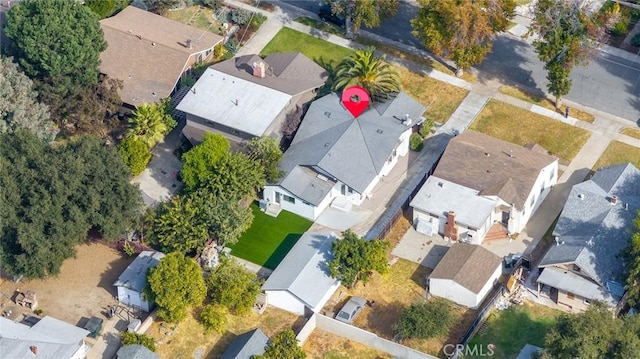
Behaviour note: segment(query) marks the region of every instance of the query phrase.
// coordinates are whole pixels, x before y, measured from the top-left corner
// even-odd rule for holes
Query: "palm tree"
[[[150,148],[162,140],[167,131],[167,125],[165,120],[164,122],[164,114],[158,105],[142,104],[133,113],[134,117],[129,120],[130,129],[127,134],[127,138],[134,138],[139,140],[146,144]]]
[[[397,94],[401,89],[398,73],[393,68],[390,64],[384,61],[384,56],[380,57],[375,56],[373,48],[364,49],[358,50],[353,54],[343,59],[341,63],[336,67],[335,77],[336,79],[333,85],[333,91],[340,91],[352,85],[358,85],[363,87],[369,94],[372,100],[379,101],[390,98]]]

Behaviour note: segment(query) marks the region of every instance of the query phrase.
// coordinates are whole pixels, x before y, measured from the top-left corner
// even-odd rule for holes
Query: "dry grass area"
[[[385,239],[390,241],[392,249],[399,243],[402,238],[406,233],[411,226],[411,224],[407,218],[403,216],[401,216],[392,227],[390,232],[386,235]]]
[[[469,91],[449,84],[414,72],[402,67],[395,67],[400,76],[401,88],[413,97],[427,108],[425,115],[437,122],[441,123],[445,123],[450,117],[467,95]]]
[[[315,329],[302,347],[307,354],[307,358],[312,359],[318,358],[319,359],[390,359],[393,357],[388,354],[374,349],[361,344],[341,337],[319,329]]]
[[[636,128],[624,128],[619,131],[619,132],[624,135],[638,139],[640,139],[640,129]]]
[[[163,16],[176,21],[196,27],[203,30],[207,30],[220,35],[222,31],[219,24],[214,20],[213,11],[211,8],[204,6],[191,6],[178,10],[170,11],[166,11]]]
[[[453,76],[455,75],[455,71],[441,63],[433,60],[429,58],[407,52],[392,45],[382,43],[363,37],[358,37],[355,41],[366,46],[370,46],[375,47],[377,51],[384,53],[399,59],[409,61]],[[472,83],[477,81],[477,77],[473,74],[469,72],[465,72],[460,78]]]
[[[570,162],[584,145],[590,135],[588,131],[534,113],[508,104],[500,101],[490,100],[484,109],[470,126],[471,129],[492,136],[521,145],[536,143],[543,147],[551,153],[560,158],[561,163],[566,164]]]
[[[341,287],[336,293],[325,308],[326,315],[332,315],[352,296],[360,296],[374,302],[374,306],[366,306],[355,320],[354,325],[376,334],[381,337],[391,340],[396,336],[393,327],[404,309],[414,303],[425,299],[425,279],[431,270],[420,265],[403,259],[398,259],[394,264],[390,266],[389,271],[385,276],[375,273],[367,284],[359,283],[352,289]],[[415,349],[435,355],[439,352],[444,344],[450,342],[448,338],[434,338],[427,340],[409,340],[401,343]],[[460,318],[464,318],[466,309],[456,307],[456,312]],[[457,336],[458,329],[454,328],[448,337]],[[466,328],[463,323],[464,328],[460,329],[460,337]]]
[[[543,96],[534,95],[519,88],[511,86],[501,86],[500,92],[507,95],[532,103],[542,107],[557,112],[558,114],[565,115],[564,111],[565,107],[561,107],[561,109],[557,109],[551,100]],[[595,115],[573,108],[570,108],[570,116],[585,122],[592,123],[595,121]]]
[[[178,325],[173,334],[169,336],[163,334],[174,328],[171,324],[166,327],[162,327],[160,322],[155,322],[145,333],[157,340],[163,339],[163,343],[158,345],[156,352],[163,358],[192,358],[196,350],[204,353],[203,358],[213,359],[220,358],[232,341],[239,335],[258,327],[268,336],[270,337],[285,329],[295,327],[298,317],[290,313],[270,307],[261,315],[253,313],[245,317],[229,315],[226,330],[223,334],[213,333],[207,333],[196,318],[196,311],[192,311],[185,320]]]
[[[629,162],[638,167],[640,167],[640,148],[636,147],[617,141],[612,141],[593,167],[593,171],[601,167],[619,164]]]

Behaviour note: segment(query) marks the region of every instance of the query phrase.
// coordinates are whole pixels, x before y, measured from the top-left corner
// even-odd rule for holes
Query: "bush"
[[[222,60],[227,53],[228,51],[223,43],[218,43],[214,48],[214,56],[215,60]]]
[[[444,300],[437,299],[435,300],[425,301],[413,304],[404,310],[396,324],[392,327],[402,339],[409,339],[413,338],[424,339],[443,336],[447,334],[455,319],[451,305]]]
[[[267,17],[259,13],[255,13],[255,14],[251,22],[251,25],[257,28],[259,27],[266,21]]]
[[[244,25],[248,24],[251,20],[252,14],[253,13],[249,11],[244,9],[232,9],[230,12],[230,16],[231,22],[232,22],[239,25]]]
[[[137,344],[142,345],[146,347],[151,351],[155,352],[156,348],[154,339],[144,334],[138,334],[134,332],[125,331],[121,333],[121,339],[123,345],[130,345]]]
[[[89,7],[92,11],[98,15],[101,20],[113,14],[116,8],[116,4],[115,0],[86,0],[85,5]]]
[[[615,24],[611,31],[614,35],[619,36],[625,35],[628,31],[628,24],[626,21],[622,20]]]
[[[433,130],[434,123],[433,119],[427,118],[421,125],[419,132],[419,133],[422,138],[426,138],[431,132],[432,128]]]
[[[237,51],[239,47],[239,41],[234,38],[230,38],[225,45],[225,49],[227,50],[227,54],[233,56]]]
[[[423,140],[420,134],[415,132],[411,134],[409,141],[410,149],[417,152],[421,151],[423,147]]]
[[[152,156],[151,152],[145,143],[135,138],[127,138],[118,145],[119,152],[122,157],[123,161],[131,171],[133,176],[136,176],[143,172]]]
[[[225,307],[218,305],[206,305],[202,310],[200,316],[200,323],[204,326],[206,331],[209,332],[223,333],[225,329],[227,323],[227,319],[226,315],[227,311]]]
[[[638,33],[634,35],[630,41],[631,45],[636,47],[640,47],[640,33]]]
[[[221,8],[223,3],[223,0],[203,0],[203,4],[209,7],[214,10],[217,10]]]

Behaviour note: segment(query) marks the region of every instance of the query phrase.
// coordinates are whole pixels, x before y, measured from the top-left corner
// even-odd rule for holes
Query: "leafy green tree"
[[[159,205],[149,224],[148,239],[150,243],[161,246],[162,251],[168,252],[177,251],[186,254],[192,254],[202,249],[209,237],[208,224],[203,218],[201,203],[190,196],[184,196],[180,197],[176,197]]]
[[[410,149],[417,152],[421,151],[423,147],[423,139],[419,133],[412,133],[410,136],[409,143]]]
[[[98,138],[82,136],[65,144],[49,145],[26,130],[18,130],[11,134],[0,134],[0,220],[0,268],[12,275],[24,275],[29,278],[41,278],[58,273],[63,261],[74,255],[74,246],[85,240],[89,230],[96,229],[107,239],[113,239],[130,228],[137,217],[142,204],[141,195],[138,188],[130,183],[129,172],[115,148],[107,147]]]
[[[126,346],[127,345],[133,345],[137,344],[142,345],[155,353],[156,348],[154,339],[144,334],[139,334],[135,332],[129,331],[125,331],[121,332],[121,336],[122,344]]]
[[[145,296],[152,301],[158,306],[158,315],[168,322],[178,322],[186,318],[188,308],[192,306],[197,306],[201,305],[205,298],[207,289],[199,265],[191,258],[185,257],[182,253],[174,252],[166,255],[155,268],[151,268],[147,275],[148,286],[145,291]]]
[[[147,6],[148,10],[152,11],[156,13],[162,14],[168,10],[176,7],[182,4],[182,0],[144,0],[145,5]]]
[[[388,269],[387,256],[391,245],[389,241],[376,239],[370,240],[358,236],[349,229],[343,233],[342,239],[336,240],[332,245],[332,252],[334,257],[329,264],[332,277],[341,280],[344,285],[350,288],[354,286],[358,280],[362,280],[365,284],[368,280],[371,272],[375,271],[381,274],[385,274]]]
[[[221,196],[230,200],[234,199],[238,200],[253,197],[260,188],[264,187],[265,183],[264,173],[262,167],[243,153],[236,153],[226,152],[220,159],[212,164],[212,171],[208,173],[202,186],[217,196]]]
[[[262,281],[258,279],[256,274],[250,271],[233,259],[228,257],[223,256],[220,260],[220,264],[209,273],[206,279],[208,291],[208,295],[212,302],[224,306],[237,315],[245,315],[250,313],[258,295],[261,291]]]
[[[623,254],[625,256],[626,270],[627,270],[626,277],[626,282],[625,289],[628,295],[627,300],[630,306],[637,308],[640,304],[640,212],[634,221],[634,231],[630,239],[627,247]]]
[[[51,105],[49,101],[77,94],[98,81],[100,54],[107,47],[97,16],[79,1],[55,0],[25,0],[15,5],[8,11],[4,30],[6,35],[11,41],[8,47],[8,53],[16,58],[23,71],[38,84],[37,88],[41,101]],[[56,112],[52,107],[52,112]]]
[[[277,334],[277,335],[270,339],[265,349],[265,353],[263,355],[255,356],[256,359],[306,359],[306,354],[298,344],[295,333],[291,329],[287,329]]]
[[[277,140],[271,137],[256,137],[248,142],[249,157],[260,164],[264,170],[266,182],[269,183],[274,183],[283,176],[283,172],[277,167],[283,155]]]
[[[200,210],[204,222],[208,224],[209,237],[217,238],[218,245],[227,246],[235,244],[243,233],[250,227],[254,217],[251,208],[242,204],[241,201],[233,199],[229,200],[214,194],[203,189],[189,194]]]
[[[33,133],[38,137],[48,142],[52,142],[58,133],[58,129],[50,119],[47,106],[42,104],[37,101],[37,93],[32,90],[32,81],[23,73],[19,70],[17,65],[13,63],[11,58],[0,58],[0,100],[0,133],[13,132],[19,129],[27,129]]]
[[[129,167],[133,176],[137,176],[144,171],[152,156],[150,151],[146,144],[139,140],[134,138],[129,138],[124,140],[117,146],[125,164]]]
[[[205,305],[200,314],[200,323],[204,326],[206,331],[209,332],[223,333],[228,320],[226,315],[228,310],[224,307],[219,305]]]
[[[473,65],[481,63],[492,48],[492,41],[496,33],[506,30],[510,20],[515,14],[515,2],[511,0],[454,0],[448,1],[426,0],[419,0],[420,9],[416,18],[411,21],[414,36],[418,38],[426,48],[438,56],[442,56],[455,62],[457,69],[456,75],[461,76],[464,70],[469,68]]]
[[[205,133],[202,142],[184,154],[182,157],[183,166],[181,172],[182,179],[187,191],[193,191],[202,186],[206,179],[213,170],[213,165],[226,153],[230,150],[230,143],[225,137],[219,134],[209,133]]]
[[[116,0],[85,0],[85,5],[87,6],[101,19],[105,18],[111,15],[115,11],[116,7]]]
[[[373,28],[379,26],[383,20],[393,17],[397,14],[398,6],[398,0],[393,0],[328,0],[332,7],[332,13],[343,16],[346,20],[347,35],[351,36],[351,33],[358,34],[361,27]]]
[[[403,311],[397,323],[394,324],[393,328],[402,339],[409,339],[413,338],[424,339],[439,337],[447,334],[451,327],[454,323],[456,318],[449,302],[444,300],[436,299],[437,300],[422,301],[411,305]]]
[[[548,89],[550,93],[554,95],[556,108],[561,108],[561,97],[569,93],[571,86],[570,74],[574,66],[587,64],[590,58],[596,54],[595,45],[604,37],[604,29],[582,7],[582,3],[573,1],[539,0],[535,8],[534,17],[530,30],[538,35],[538,39],[532,42],[540,60],[545,63],[545,67],[547,71]]]
[[[175,128],[175,121],[168,110],[168,104],[164,101],[157,104],[142,104],[133,112],[133,116],[130,120],[130,130],[127,134],[127,138],[134,138],[141,141],[151,148],[163,139],[165,135],[171,131],[171,123]]]
[[[357,50],[343,60],[336,68],[335,75],[336,79],[333,85],[333,91],[341,91],[350,86],[355,85],[361,86],[366,90],[373,100],[378,101],[390,98],[399,92],[401,88],[398,74],[389,63],[384,61],[384,55],[380,57],[375,56],[375,49],[372,48]]]

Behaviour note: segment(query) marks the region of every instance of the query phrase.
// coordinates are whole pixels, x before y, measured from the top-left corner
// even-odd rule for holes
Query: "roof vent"
[[[629,204],[627,203],[625,203],[625,210],[628,210],[629,208]]]
[[[187,39],[186,42],[186,46],[188,49],[192,49],[192,41],[191,39]]]
[[[444,183],[442,182],[438,182],[438,186],[442,188],[444,188]]]
[[[379,134],[382,134],[383,132],[383,130],[382,129],[378,129],[376,132]]]
[[[511,158],[515,157],[513,156],[513,152],[511,149],[509,152],[509,157]]]
[[[610,199],[610,204],[612,205],[616,205],[618,203],[618,199],[617,195],[612,195]]]
[[[582,200],[583,198],[584,200],[584,194],[580,193],[578,194],[578,198]]]
[[[405,116],[404,121],[403,121],[406,127],[410,127],[412,124],[412,119],[411,119],[409,114],[405,114]]]
[[[330,118],[331,114],[331,112],[327,111],[325,111],[324,114],[327,118]]]
[[[490,157],[490,154],[487,152],[484,153],[486,157]]]
[[[30,346],[30,349],[33,354],[36,355],[38,354],[38,347],[36,346]]]
[[[151,44],[152,47],[155,47],[156,45],[155,41],[154,43],[153,41]]]
[[[564,244],[564,241],[561,241],[559,236],[554,236],[554,239],[557,247],[558,246],[561,244]]]

